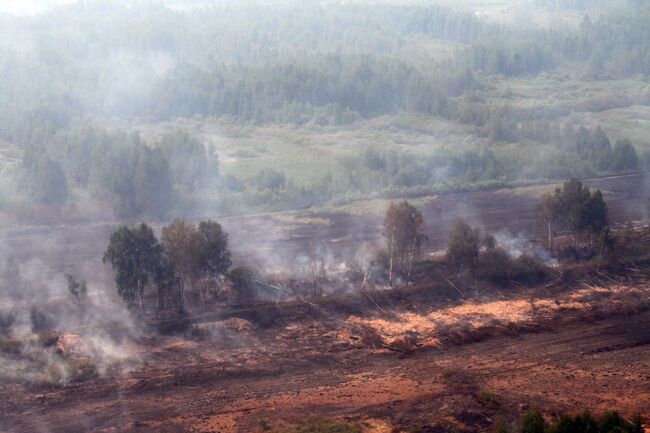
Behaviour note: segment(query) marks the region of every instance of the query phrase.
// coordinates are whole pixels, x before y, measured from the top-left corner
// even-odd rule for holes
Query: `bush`
[[[545,433],[547,428],[547,424],[539,411],[535,410],[536,411],[530,411],[525,414],[522,422],[521,433]]]
[[[241,266],[232,269],[228,274],[228,277],[233,284],[236,292],[236,296],[240,299],[245,300],[251,299],[255,297],[254,285],[259,276],[258,272],[253,268],[246,266]]]
[[[0,335],[5,336],[9,336],[11,333],[11,329],[15,321],[15,315],[11,313],[0,312]]]
[[[479,230],[473,228],[463,220],[459,218],[456,222],[450,234],[447,252],[447,259],[450,265],[460,270],[467,268],[472,268],[476,265],[479,254],[481,240]]]
[[[625,420],[615,411],[606,411],[603,415],[600,420],[596,420],[588,410],[573,417],[566,415],[562,415],[558,421],[552,425],[547,425],[539,411],[533,411],[527,413],[522,420],[521,433],[591,433],[595,432],[604,433],[643,433],[642,420],[638,414],[632,422]]]
[[[238,289],[244,289],[250,286],[258,277],[258,272],[254,269],[250,267],[246,266],[241,266],[232,269],[228,274],[228,276],[234,285]]]
[[[547,274],[547,267],[543,262],[535,257],[524,254],[513,261],[512,272],[512,279],[523,283],[532,284],[536,284],[544,280]]]
[[[480,254],[474,274],[478,279],[495,283],[500,283],[508,281],[516,281],[525,284],[536,284],[544,280],[547,273],[547,269],[543,262],[536,258],[529,255],[524,254],[513,260],[503,248],[492,248]]]
[[[67,372],[71,382],[81,382],[89,380],[94,378],[98,376],[98,370],[97,366],[95,362],[91,360],[73,360],[75,361],[70,361],[67,367]]]
[[[507,253],[506,251],[501,248],[492,248],[482,253],[479,257],[477,266],[474,272],[475,276],[479,279],[496,283],[510,280],[512,276],[513,261]]]
[[[30,318],[32,331],[35,333],[39,333],[43,331],[48,331],[53,329],[54,325],[52,318],[47,314],[41,310],[36,308],[32,308],[30,312]]]

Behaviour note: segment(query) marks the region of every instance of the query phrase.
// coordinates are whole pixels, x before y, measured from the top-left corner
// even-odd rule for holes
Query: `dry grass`
[[[591,320],[601,317],[635,314],[650,305],[650,288],[644,287],[612,286],[614,287],[590,287],[573,290],[555,298],[495,300],[470,300],[456,306],[434,310],[426,314],[410,312],[399,312],[392,318],[350,316],[345,324],[364,337],[363,344],[375,347],[391,348],[404,346],[406,341],[410,347],[430,346],[434,347],[449,344],[460,344],[471,341],[479,341],[490,336],[505,335],[515,335],[522,332],[536,332],[558,324],[584,319]]]

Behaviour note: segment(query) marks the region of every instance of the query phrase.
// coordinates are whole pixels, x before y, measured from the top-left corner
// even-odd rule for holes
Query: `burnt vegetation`
[[[264,1],[238,2],[166,0],[155,3],[80,1],[22,17],[0,13],[0,431],[256,431],[276,433],[452,432],[545,433],[644,433],[644,419],[631,415],[649,400],[647,368],[638,352],[648,347],[650,238],[647,170],[650,166],[650,7],[641,0],[562,0],[399,2]],[[623,408],[596,416],[577,409],[620,402]],[[602,394],[585,392],[592,382],[602,385]],[[624,386],[638,390],[627,402]]]

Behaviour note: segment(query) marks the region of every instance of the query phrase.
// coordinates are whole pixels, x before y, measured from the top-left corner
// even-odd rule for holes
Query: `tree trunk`
[[[143,308],[143,293],[144,289],[141,283],[138,283],[138,293],[137,291],[139,305],[139,309],[142,310]]]
[[[391,236],[390,251],[389,272],[389,287],[393,287],[392,281],[393,267],[393,263],[394,243],[394,239],[392,234]]]
[[[547,223],[548,235],[548,247],[549,251],[552,250],[552,234],[551,223],[550,219]]]
[[[414,257],[414,255],[417,236],[417,232],[413,239],[410,250],[409,256],[409,260],[408,271],[406,280],[407,284],[407,286],[410,279]]]
[[[178,303],[179,313],[183,314],[184,310],[184,276],[182,272],[180,274],[178,285]]]

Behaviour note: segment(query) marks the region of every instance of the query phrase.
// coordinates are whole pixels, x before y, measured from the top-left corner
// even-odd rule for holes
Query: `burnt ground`
[[[504,416],[511,419],[527,407],[543,407],[546,413],[617,408],[629,417],[636,412],[650,418],[650,311],[631,307],[626,314],[593,315],[510,335],[494,335],[477,342],[467,338],[457,343],[425,346],[408,356],[363,343],[360,337],[341,338],[340,318],[314,317],[305,312],[316,307],[305,305],[291,321],[267,327],[256,325],[254,315],[248,318],[258,329],[217,331],[201,338],[147,336],[137,342],[138,367],[125,374],[109,374],[93,380],[62,386],[15,382],[0,382],[0,432],[246,432],[257,431],[261,419],[271,424],[298,423],[316,414],[367,421],[373,432],[405,431],[427,425],[449,425],[459,431],[488,431],[495,417]],[[268,216],[224,220],[240,257],[265,248],[298,252],[309,245],[327,243],[338,248],[379,237],[379,217],[329,215],[333,223],[324,227],[286,224],[279,227]],[[443,242],[445,229],[460,214],[473,215],[474,223],[492,231],[507,228],[513,233],[537,233],[533,198],[502,190],[445,195],[423,207],[432,245]],[[46,249],[49,258],[73,262],[92,258],[104,246],[111,223],[80,227],[67,226],[14,229],[4,232],[4,240],[11,249],[30,255]],[[645,175],[630,175],[586,182],[609,192],[607,199],[615,221],[644,219],[647,206]],[[442,308],[459,301],[434,299],[427,307]],[[282,317],[284,309],[273,307],[272,313]]]
[[[574,323],[553,331],[491,338],[481,342],[421,350],[406,358],[390,352],[360,347],[341,347],[325,343],[315,328],[303,340],[273,341],[273,333],[257,332],[258,344],[230,359],[208,342],[167,340],[150,343],[150,353],[142,367],[125,377],[100,379],[76,385],[50,387],[22,384],[0,386],[0,430],[7,432],[245,432],[256,431],[260,421],[298,423],[314,415],[378,421],[399,431],[426,425],[449,424],[460,430],[487,430],[496,416],[511,417],[527,407],[543,407],[547,413],[616,407],[628,416],[636,412],[650,417],[650,311],[627,317],[616,317],[592,323]],[[484,394],[492,396],[491,401],[485,401]]]
[[[255,215],[218,218],[230,237],[234,263],[258,264],[265,267],[289,262],[314,251],[341,257],[357,249],[362,242],[381,242],[383,216],[370,214],[359,215],[323,212],[300,211],[294,216],[325,218],[330,224],[306,224],[277,219],[269,215]],[[506,230],[513,235],[522,235],[529,238],[544,238],[544,228],[535,216],[537,198],[535,193],[526,194],[507,189],[442,194],[420,206],[426,221],[425,233],[429,239],[426,248],[436,250],[447,242],[447,235],[456,218],[461,217],[489,232]],[[47,225],[0,225],[0,245],[17,258],[19,263],[36,258],[66,272],[82,274],[91,265],[99,282],[110,285],[111,273],[107,267],[97,274],[97,267],[109,236],[118,223],[113,221]],[[605,193],[613,223],[648,219],[649,206],[650,177],[645,172],[583,181],[591,187],[601,188]]]

